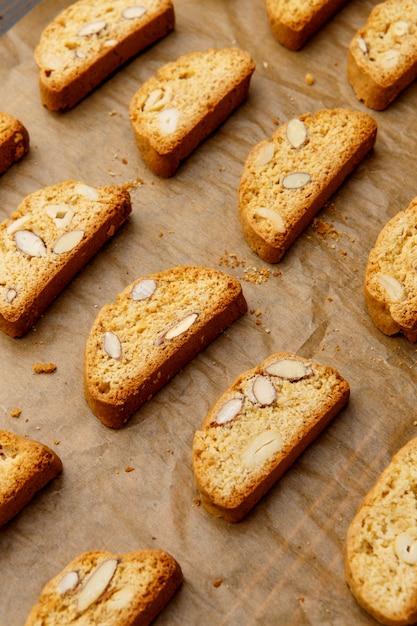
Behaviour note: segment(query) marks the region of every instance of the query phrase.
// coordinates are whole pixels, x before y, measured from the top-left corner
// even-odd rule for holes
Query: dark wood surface
[[[36,5],[41,1],[39,0],[21,0],[17,1],[11,0],[0,1],[0,35],[6,32]]]

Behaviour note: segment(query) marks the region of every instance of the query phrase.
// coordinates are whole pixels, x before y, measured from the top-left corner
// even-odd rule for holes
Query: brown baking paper
[[[369,251],[384,223],[417,196],[415,116],[417,85],[410,86],[386,112],[372,112],[357,101],[346,77],[347,48],[355,31],[363,24],[375,1],[352,0],[300,52],[290,52],[277,43],[270,32],[263,0],[175,0],[176,30],[123,68],[72,111],[52,114],[40,104],[33,52],[43,28],[69,1],[45,0],[0,39],[0,108],[20,118],[32,137],[30,153],[0,178],[0,218],[5,220],[25,196],[36,189],[75,177],[92,185],[132,183],[133,212],[130,221],[73,280],[24,339],[13,339],[1,333],[0,426],[46,443],[60,455],[65,470],[0,532],[1,626],[22,626],[43,585],[76,555],[87,550],[103,549],[120,552],[161,546],[181,562],[185,584],[156,622],[160,625],[362,625],[375,623],[357,605],[344,582],[343,565],[346,531],[362,499],[393,454],[417,432],[415,403],[416,347],[401,336],[386,337],[373,326],[363,299],[363,278]],[[209,408],[237,375],[283,349],[336,368],[351,384],[351,401],[243,521],[233,526],[199,508],[191,466],[192,439]],[[103,426],[89,410],[82,393],[82,365],[85,340],[98,310],[135,278],[183,263],[217,267],[241,279],[249,310],[132,417],[123,429],[115,431]],[[253,146],[274,132],[277,123],[320,108],[340,106],[371,112],[380,126],[375,149],[340,188],[277,266],[266,264],[250,250],[241,232],[237,214],[237,190],[245,159]],[[248,100],[188,158],[171,180],[159,179],[146,168],[136,148],[128,116],[128,105],[137,88],[165,63],[188,51],[237,45],[252,53],[256,66]],[[34,363],[55,363],[56,373],[35,374]],[[10,415],[20,407],[20,418]]]

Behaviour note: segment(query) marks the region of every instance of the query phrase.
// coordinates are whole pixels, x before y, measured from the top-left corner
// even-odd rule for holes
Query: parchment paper
[[[94,185],[143,181],[132,189],[133,213],[129,223],[75,278],[26,337],[17,340],[1,334],[0,426],[53,446],[62,459],[65,470],[0,532],[1,601],[0,625],[21,626],[45,583],[80,552],[96,549],[122,552],[161,546],[181,563],[185,584],[156,622],[160,625],[366,625],[375,622],[357,606],[343,579],[343,558],[347,528],[362,499],[395,452],[417,433],[415,403],[416,347],[401,336],[386,337],[373,326],[363,299],[363,278],[369,251],[384,223],[417,196],[415,115],[417,86],[413,85],[387,110],[376,114],[358,102],[345,76],[348,44],[376,1],[352,0],[301,52],[290,52],[277,43],[270,32],[263,0],[175,0],[177,30],[138,57],[69,113],[51,113],[40,104],[33,51],[43,28],[69,1],[45,0],[0,39],[0,108],[23,120],[31,136],[31,153],[0,178],[0,219],[5,219],[29,192],[73,177]],[[283,349],[335,367],[351,384],[351,402],[242,522],[233,526],[209,515],[197,502],[191,466],[192,439],[210,406],[239,374]],[[179,264],[198,264],[218,267],[241,279],[250,311],[205,350],[117,432],[103,426],[90,411],[81,391],[84,343],[98,310],[135,278]],[[380,126],[375,150],[354,172],[276,267],[262,262],[246,245],[237,217],[237,188],[247,154],[254,145],[274,132],[277,123],[309,111],[344,106],[371,112]],[[247,102],[193,153],[172,179],[159,179],[144,166],[135,144],[128,117],[128,105],[136,89],[162,65],[188,51],[237,45],[251,52],[257,65]],[[32,365],[52,361],[57,367],[55,374],[34,374]],[[306,83],[306,73],[314,77],[313,86]],[[20,407],[20,418],[10,415]]]

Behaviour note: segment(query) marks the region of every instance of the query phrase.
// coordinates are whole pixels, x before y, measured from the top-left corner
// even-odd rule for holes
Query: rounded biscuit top
[[[356,60],[358,66],[362,68],[381,85],[385,85],[397,80],[398,76],[403,74],[417,63],[417,4],[412,0],[389,0],[376,6],[373,10],[365,26],[356,34],[351,43],[350,49]]]
[[[52,88],[57,88],[86,71],[97,58],[114,48],[127,37],[133,34],[151,19],[166,10],[167,5],[171,6],[171,0],[140,0],[140,4],[129,0],[79,0],[60,13],[44,30],[35,51],[35,58],[43,79]]]
[[[267,262],[277,262],[306,224],[322,206],[329,196],[371,148],[376,138],[377,124],[369,114],[349,109],[321,109],[312,114],[306,114],[282,124],[269,139],[262,141],[253,148],[247,157],[239,186],[239,212],[245,235],[252,246]]]
[[[405,211],[401,211],[388,221],[378,236],[374,247],[369,255],[365,276],[365,296],[371,313],[377,326],[386,334],[394,334],[401,331],[412,341],[417,341],[417,274],[416,270],[417,258],[415,251],[417,243],[417,198],[415,198]]]
[[[204,52],[194,52],[184,55],[175,61],[166,64],[137,91],[130,104],[130,116],[133,127],[140,128],[140,132],[148,136],[152,145],[157,147],[160,154],[172,150],[172,145],[178,142],[192,130],[201,119],[238,85],[242,78],[253,72],[254,64],[250,54],[237,48],[225,48],[223,49],[210,49]]]
[[[36,626],[41,623],[47,626],[76,623],[91,624],[118,624],[118,626],[130,626],[134,624],[149,624],[165,607],[183,581],[183,574],[180,566],[170,554],[160,549],[146,549],[124,554],[116,554],[106,551],[92,551],[81,554],[74,559],[58,574],[45,585],[40,595],[38,604],[33,607],[24,626]]]
[[[196,482],[204,504],[211,510],[231,521],[238,521],[288,466],[287,459],[296,459],[297,451],[305,448],[343,405],[347,402],[349,395],[349,384],[332,368],[320,365],[292,354],[276,353],[267,358],[263,363],[239,376],[211,409],[204,420],[201,429],[195,433],[193,445],[193,465]]]
[[[297,30],[301,29],[305,24],[313,19],[316,14],[326,2],[323,0],[310,0],[307,2],[300,2],[300,0],[270,0],[269,3],[274,16],[287,26]]]
[[[189,329],[192,333],[208,324],[213,314],[227,307],[240,293],[241,287],[237,280],[211,268],[191,267],[178,267],[139,279],[124,289],[117,297],[115,302],[105,305],[97,316],[87,342],[85,354],[86,375],[91,392],[108,401],[119,402],[127,395],[133,384],[138,389],[153,369],[156,373],[162,363],[174,355],[178,349],[178,343]]]
[[[360,605],[381,623],[392,625],[414,624],[417,618],[416,590],[417,586],[417,511],[416,507],[417,457],[417,439],[412,439],[396,453],[391,462],[384,470],[363,501],[349,527],[346,543],[345,568],[347,582]]]

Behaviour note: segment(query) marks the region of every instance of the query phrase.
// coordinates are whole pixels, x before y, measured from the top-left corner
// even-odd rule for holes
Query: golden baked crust
[[[87,341],[84,354],[84,389],[86,398],[93,412],[105,425],[116,428],[123,426],[135,411],[147,401],[181,369],[248,309],[240,283],[237,279],[212,268],[181,266],[138,279],[123,290],[117,297],[116,301],[103,307],[96,318]]]
[[[16,118],[5,112],[0,112],[0,175],[9,169],[12,164],[18,161],[28,152],[30,140],[28,132],[25,126]]]
[[[183,576],[180,566],[174,558],[166,552],[157,549],[136,551],[125,554],[116,554],[106,551],[87,552],[79,555],[58,574],[45,585],[40,595],[38,604],[33,607],[24,626],[63,626],[78,623],[107,626],[148,626],[165,607],[183,582]]]
[[[65,181],[56,185],[38,190],[25,198],[10,218],[0,224],[0,329],[14,337],[21,336],[27,332],[65,286],[127,219],[131,211],[131,204],[129,192],[123,186],[108,186],[97,188],[78,181]]]
[[[385,469],[365,498],[349,527],[346,540],[345,573],[346,581],[359,604],[378,621],[389,626],[403,626],[417,622],[417,516],[416,495],[417,473],[417,439],[412,439],[395,454],[391,462]]]
[[[261,142],[252,149],[246,161],[239,186],[239,214],[243,232],[251,248],[264,260],[270,263],[277,263],[319,210],[374,146],[378,125],[370,115],[353,110],[336,108],[332,110],[322,109],[313,114],[305,114],[280,126],[269,139]]]
[[[374,110],[384,110],[417,76],[417,42],[416,38],[417,24],[417,6],[414,0],[389,0],[376,5],[371,12],[365,25],[354,36],[349,46],[348,56],[347,77],[358,99],[363,101],[365,105]]]
[[[412,342],[417,341],[417,277],[414,251],[417,244],[417,198],[414,198],[406,210],[398,213],[386,224],[378,236],[374,247],[371,251],[369,256],[365,274],[364,289],[364,296],[372,319],[376,326],[384,333],[388,335],[402,333]]]
[[[123,0],[78,0],[58,15],[44,30],[35,51],[35,59],[38,66],[40,91],[42,103],[51,110],[64,110],[74,107],[95,88],[130,59],[165,36],[174,29],[175,23],[174,7],[171,0],[141,0],[140,5],[129,5]]]
[[[178,59],[163,66],[158,73],[143,84],[133,97],[130,106],[130,119],[138,148],[144,161],[153,172],[162,177],[169,177],[174,174],[183,160],[240,105],[247,96],[251,78],[256,66],[248,53],[236,48],[210,49],[204,52],[193,52],[182,56]]]
[[[265,0],[267,14],[272,32],[279,43],[291,50],[296,51],[303,47],[308,40],[343,6],[346,4],[347,0],[310,0],[306,3],[301,0]]]
[[[0,430],[0,527],[9,521],[30,501],[35,494],[62,471],[62,464],[60,459],[53,450],[41,443],[14,434],[5,430]]]
[[[349,385],[334,369],[314,363],[297,355],[283,352],[273,354],[257,367],[240,375],[219,399],[207,415],[200,430],[195,433],[193,445],[193,467],[196,484],[201,496],[201,502],[209,512],[230,522],[239,522],[291,465],[298,456],[318,435],[348,401],[350,392]]]

